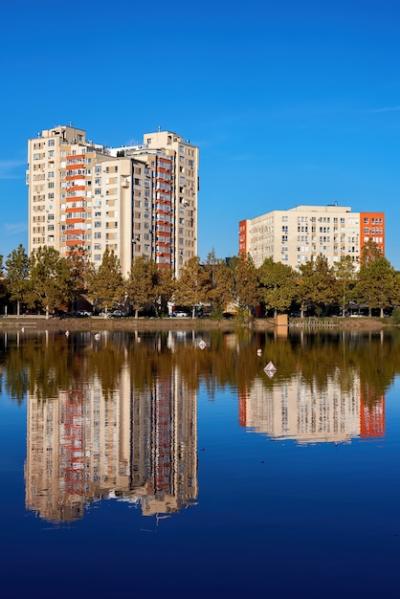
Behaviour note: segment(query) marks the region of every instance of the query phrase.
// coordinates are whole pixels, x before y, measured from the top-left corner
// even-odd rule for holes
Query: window
[[[55,145],[55,140],[53,139],[49,139],[47,143],[48,146],[51,147]]]

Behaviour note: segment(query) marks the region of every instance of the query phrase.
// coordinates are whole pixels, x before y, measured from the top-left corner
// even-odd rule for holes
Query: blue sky
[[[336,201],[359,210],[384,209],[387,215],[387,255],[400,268],[399,224],[400,171],[399,166],[400,119],[399,35],[400,3],[388,0],[296,0],[174,2],[96,1],[13,0],[1,3],[0,68],[1,76],[0,195],[2,214],[0,225],[0,253],[5,254],[20,242],[26,242],[26,190],[24,179],[27,139],[42,129],[69,122],[86,129],[90,138],[107,145],[128,143],[159,126],[177,131],[201,147],[201,193],[199,199],[199,253],[204,257],[212,246],[221,257],[237,253],[237,221],[276,208],[288,208],[300,203],[329,203]]]

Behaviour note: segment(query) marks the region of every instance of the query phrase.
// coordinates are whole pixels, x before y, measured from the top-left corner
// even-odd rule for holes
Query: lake
[[[181,597],[222,596],[317,597],[397,597],[400,578],[400,335],[393,333],[296,334],[279,337],[269,334],[175,331],[156,334],[135,332],[63,333],[26,331],[0,333],[0,568],[3,597],[133,597],[139,594]]]

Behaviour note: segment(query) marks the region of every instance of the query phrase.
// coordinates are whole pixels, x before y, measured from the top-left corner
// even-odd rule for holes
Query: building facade
[[[343,384],[341,374],[338,370],[334,376],[328,378],[325,388],[321,388],[317,380],[305,381],[301,373],[280,384],[269,386],[260,378],[255,379],[251,385],[242,389],[239,393],[239,417],[240,425],[249,429],[253,432],[264,434],[274,439],[293,439],[300,443],[335,442],[347,442],[356,437],[364,438],[383,437],[385,433],[385,397],[374,394],[362,382],[358,373],[354,371],[350,384]]]
[[[359,262],[363,247],[370,240],[374,241],[384,254],[385,250],[385,220],[383,212],[352,212],[350,207],[330,206],[312,206],[305,205],[286,210],[276,210],[248,220],[242,220],[239,224],[239,253],[251,255],[257,267],[261,266],[265,259],[269,258],[297,268],[312,258],[322,255],[326,257],[331,266],[343,256],[349,255],[357,266]]]
[[[152,259],[162,268],[170,268],[176,276],[185,262],[197,254],[198,148],[173,132],[163,131],[145,135],[143,145],[109,148],[86,140],[86,131],[68,126],[59,126],[43,132],[28,142],[28,161],[27,182],[29,189],[29,252],[45,245],[53,247],[65,255],[82,250],[94,264],[98,265],[106,248],[114,250],[120,260],[123,273],[127,275],[135,256],[146,256]]]
[[[178,368],[155,379],[149,387],[139,390],[134,387],[128,368],[124,366],[116,389],[106,395],[100,380],[96,377],[85,383],[76,383],[67,391],[60,391],[56,397],[43,399],[34,393],[28,395],[27,410],[27,454],[25,468],[26,508],[35,512],[43,519],[54,522],[70,521],[82,518],[88,504],[103,499],[115,499],[140,505],[143,516],[173,513],[196,503],[198,492],[197,461],[197,395],[186,384]]]

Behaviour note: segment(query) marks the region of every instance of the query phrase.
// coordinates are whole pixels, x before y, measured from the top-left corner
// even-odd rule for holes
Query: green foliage
[[[66,259],[60,256],[59,252],[52,247],[42,246],[33,252],[30,259],[30,274],[29,289],[27,295],[28,302],[32,305],[39,304],[40,307],[45,310],[48,317],[50,311],[51,312],[68,304],[71,297],[71,289],[70,270]]]
[[[210,287],[209,272],[202,266],[198,257],[193,257],[184,265],[181,271],[180,276],[177,282],[174,297],[175,303],[192,308],[192,316],[195,317],[195,307],[208,300],[208,294]]]
[[[222,318],[224,312],[228,306],[234,299],[234,271],[222,260],[218,260],[213,257],[212,261],[208,259],[206,266],[208,273],[208,279],[210,283],[210,288],[208,294],[208,300],[211,304],[212,308],[212,314],[214,318]]]
[[[301,307],[302,312],[312,307],[315,308],[318,315],[322,312],[325,307],[334,303],[336,299],[336,282],[333,270],[328,264],[326,257],[319,255],[315,260],[311,260],[300,266],[300,275],[297,279],[297,288],[296,295]]]
[[[144,309],[147,305],[154,304],[155,298],[155,288],[154,281],[156,274],[157,267],[154,263],[143,257],[137,257],[132,264],[128,281],[126,287],[128,299],[135,312],[135,317],[137,317],[139,311]]]
[[[288,311],[296,295],[296,278],[293,269],[289,266],[279,262],[274,262],[271,258],[267,258],[259,269],[258,274],[261,287],[261,297],[268,309],[272,309],[275,313]]]
[[[400,308],[398,307],[397,307],[393,310],[392,315],[392,320],[394,324],[399,325],[400,325]]]
[[[399,277],[389,261],[380,254],[372,256],[362,262],[355,290],[355,296],[357,301],[362,304],[366,304],[371,312],[372,309],[379,309],[383,317],[383,309],[395,306],[399,301],[400,292],[399,285]]]
[[[20,314],[20,304],[26,300],[27,295],[29,288],[29,283],[30,265],[29,258],[23,246],[21,244],[10,253],[6,261],[7,277],[7,285],[11,300],[17,302],[17,313]]]
[[[258,304],[260,298],[258,281],[257,270],[251,257],[242,255],[234,262],[234,288],[235,298],[238,304],[239,309],[247,313]]]
[[[124,295],[124,288],[122,275],[119,260],[113,251],[107,248],[103,255],[102,261],[97,271],[93,269],[89,276],[88,287],[88,294],[96,308],[105,310],[106,312],[119,302],[121,301]]]
[[[343,317],[345,314],[346,308],[353,297],[354,293],[354,289],[356,282],[356,275],[353,261],[350,256],[342,256],[339,261],[335,264],[334,269],[336,280],[336,285],[338,300],[341,306]]]

